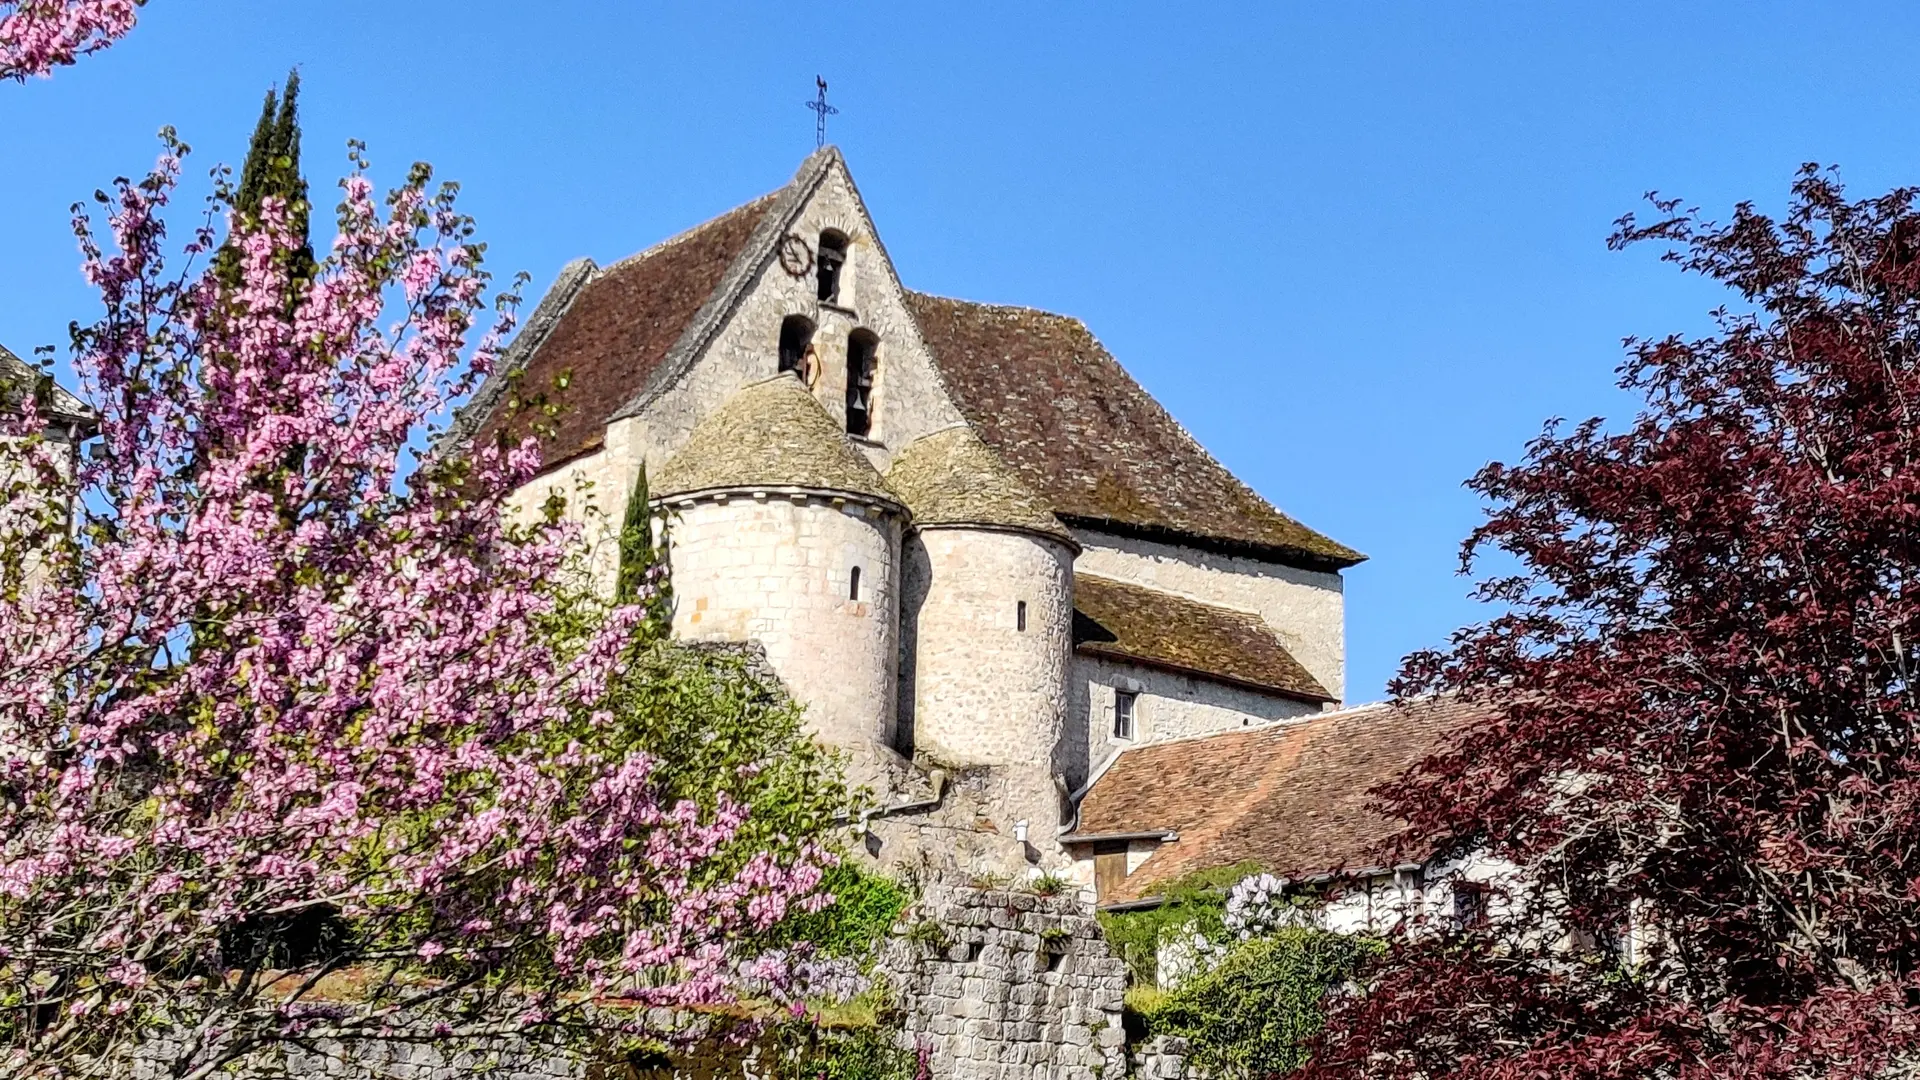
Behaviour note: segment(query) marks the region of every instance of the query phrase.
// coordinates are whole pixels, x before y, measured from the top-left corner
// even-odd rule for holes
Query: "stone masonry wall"
[[[881,964],[891,979],[904,1018],[904,1037],[931,1046],[933,1075],[940,1080],[1091,1080],[1124,1076],[1127,1062],[1121,1002],[1127,985],[1127,967],[1108,948],[1088,906],[1071,896],[1042,897],[1029,892],[930,883],[908,920],[928,920],[939,932],[907,930],[887,945]]]
[[[842,274],[841,304],[820,303],[812,273],[791,277],[771,255],[696,363],[663,386],[639,413],[640,428],[629,452],[640,455],[655,469],[683,445],[699,421],[723,404],[739,387],[777,374],[779,329],[784,316],[802,313],[815,323],[814,346],[821,368],[813,388],[822,406],[837,420],[844,421],[847,337],[856,329],[866,329],[879,337],[872,432],[864,447],[883,473],[894,452],[922,435],[963,421],[947,396],[902,297],[901,288],[871,222],[845,170],[835,162],[788,229],[814,249],[823,230],[835,229],[849,238],[848,261]],[[637,457],[626,467],[637,468]]]
[[[899,1046],[928,1048],[933,1080],[1118,1080],[1129,1075],[1180,1080],[1183,1047],[1161,1039],[1128,1052],[1122,1019],[1122,998],[1127,985],[1126,965],[1110,952],[1087,905],[1070,896],[1041,896],[1025,891],[975,888],[952,879],[930,881],[882,949],[878,966],[896,998]],[[624,1057],[613,1050],[571,1051],[508,1040],[466,1046],[399,1035],[345,1046],[327,1042],[263,1056],[229,1073],[236,1080],[484,1080],[806,1080],[778,1067],[778,1056],[766,1043],[704,1043],[670,1054],[670,1063]],[[160,1080],[151,1059],[127,1070],[132,1080]]]
[[[1220,732],[1317,715],[1322,711],[1318,704],[1103,657],[1076,655],[1070,668],[1068,696],[1068,737],[1062,744],[1076,749],[1061,766],[1071,786],[1077,790],[1106,758],[1129,746]],[[1113,737],[1115,693],[1122,690],[1136,692],[1133,738],[1124,740]]]
[[[1013,836],[1018,822],[1026,821],[1028,840],[1048,856],[1061,858],[1054,840],[1061,823],[1063,801],[1054,779],[1054,753],[1063,723],[1072,620],[1070,552],[1063,544],[1025,534],[962,528],[928,528],[907,539],[903,555],[901,693],[902,724],[915,755],[953,768],[991,767],[1002,773],[1003,798],[986,809],[999,833]]]
[[[806,704],[808,726],[827,743],[847,749],[858,759],[870,759],[875,748],[891,745],[895,717],[899,520],[877,507],[815,496],[766,493],[672,503],[668,532],[675,603],[673,629],[677,638],[689,641],[757,641],[763,646],[769,664],[796,699]],[[859,598],[853,598],[852,573],[860,573]]]

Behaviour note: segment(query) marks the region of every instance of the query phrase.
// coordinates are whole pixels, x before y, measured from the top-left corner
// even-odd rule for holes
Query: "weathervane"
[[[816,100],[805,103],[807,107],[817,114],[816,137],[816,148],[824,147],[826,140],[827,117],[836,114],[840,111],[827,103],[827,82],[821,77],[816,75],[817,95]]]

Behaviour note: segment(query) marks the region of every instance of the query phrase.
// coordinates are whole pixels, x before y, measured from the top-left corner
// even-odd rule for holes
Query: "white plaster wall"
[[[1314,703],[1097,656],[1075,654],[1070,666],[1067,737],[1061,741],[1061,770],[1076,791],[1106,758],[1129,746],[1269,724],[1318,714],[1322,709]],[[1134,739],[1122,740],[1112,737],[1116,690],[1135,691]]]
[[[1072,619],[1071,552],[1064,544],[1027,534],[963,528],[935,528],[916,532],[905,544],[902,614],[902,723],[911,734],[912,751],[953,767],[988,766],[1001,773],[1006,797],[985,811],[1003,833],[1012,833],[1016,821],[1027,820],[1030,842],[1039,848],[1050,846],[1061,822],[1062,802],[1054,777],[1054,752],[1062,731]],[[1026,629],[1018,627],[1018,606],[1026,603]]]
[[[1149,587],[1209,603],[1259,613],[1287,648],[1337,699],[1344,696],[1344,612],[1342,579],[1339,573],[1305,570],[1252,559],[1088,530],[1074,530],[1083,547],[1075,571]]]
[[[673,629],[682,640],[760,641],[770,665],[807,710],[808,725],[823,741],[867,758],[871,747],[891,744],[895,719],[898,519],[872,508],[818,497],[771,495],[761,498],[738,496],[672,505],[668,533],[675,602]],[[861,599],[850,600],[850,573],[861,568]]]

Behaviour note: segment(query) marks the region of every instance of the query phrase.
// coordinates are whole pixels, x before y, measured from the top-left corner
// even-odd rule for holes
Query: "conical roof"
[[[1072,543],[1071,535],[1054,515],[1048,503],[1030,488],[969,427],[958,425],[931,433],[912,442],[897,455],[886,476],[886,483],[904,499],[917,525],[979,525],[1017,529],[1052,536]]]
[[[765,487],[790,487],[848,493],[898,504],[898,497],[887,487],[879,473],[851,443],[811,393],[793,374],[789,373],[741,388],[721,408],[696,425],[686,445],[664,464],[651,486],[657,498],[713,490]]]

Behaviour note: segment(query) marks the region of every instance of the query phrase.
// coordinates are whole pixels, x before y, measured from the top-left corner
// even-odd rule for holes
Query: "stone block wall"
[[[1027,892],[932,882],[903,922],[904,928],[886,947],[882,961],[903,1015],[903,1037],[931,1046],[933,1075],[941,1080],[1091,1080],[1124,1076],[1128,1066],[1121,1004],[1127,984],[1127,967],[1109,949],[1088,906],[1071,896],[1044,897]],[[933,924],[940,932],[913,929],[916,920]]]
[[[881,951],[878,968],[895,997],[898,1043],[903,1049],[928,1048],[933,1080],[1117,1080],[1129,1076],[1174,1080],[1184,1077],[1184,1045],[1164,1038],[1130,1049],[1125,1040],[1121,1003],[1128,982],[1125,964],[1110,951],[1088,905],[1071,896],[1042,896],[1016,889],[980,888],[945,879],[928,882]],[[509,1039],[479,1044],[439,1043],[398,1032],[391,1038],[344,1045],[325,1042],[263,1055],[232,1070],[234,1080],[483,1080],[796,1080],[770,1043],[709,1041],[671,1053],[670,1062],[626,1058],[613,1051],[575,1051]],[[136,1080],[160,1080],[161,1072],[149,1061],[136,1063],[125,1073]],[[676,1026],[665,1014],[659,1023]]]
[[[1076,790],[1112,755],[1132,745],[1191,737],[1315,716],[1323,711],[1316,703],[1098,656],[1076,655],[1069,670],[1067,736],[1062,741],[1062,773]],[[1116,692],[1124,690],[1139,695],[1135,703],[1133,738],[1122,740],[1113,737]]]
[[[897,679],[897,560],[901,525],[896,517],[876,505],[809,495],[764,492],[672,502],[668,532],[675,603],[673,633],[685,641],[755,641],[763,646],[769,663],[793,696],[807,706],[807,725],[826,743],[849,750],[859,762],[892,743]],[[859,572],[859,596],[853,597],[852,574]],[[864,782],[870,769],[855,769]]]

